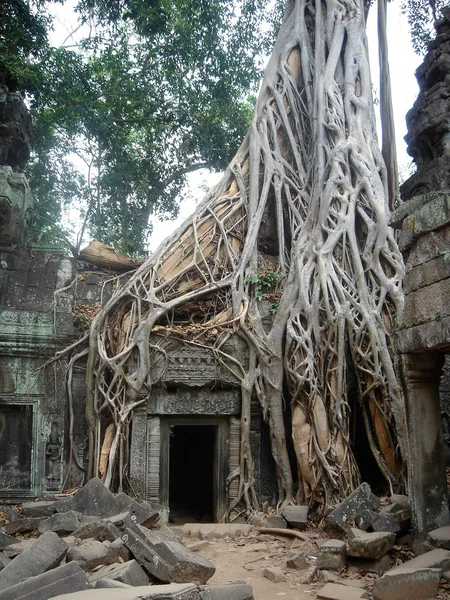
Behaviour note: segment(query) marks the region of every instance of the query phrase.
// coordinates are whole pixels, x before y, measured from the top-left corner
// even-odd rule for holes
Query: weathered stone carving
[[[236,388],[225,390],[221,390],[211,391],[205,387],[195,391],[181,388],[176,388],[175,392],[169,392],[164,389],[153,390],[148,402],[148,410],[153,414],[169,415],[173,414],[182,415],[193,415],[197,414],[202,415],[232,415],[239,414],[240,410],[240,390]]]
[[[51,432],[46,447],[46,475],[47,489],[51,490],[58,489],[60,485],[61,465],[61,460],[62,452],[61,443],[59,435],[58,424],[54,421],[51,426]]]
[[[15,171],[23,169],[28,161],[30,156],[30,149],[31,117],[20,94],[18,93],[10,93],[5,85],[0,85],[0,165],[5,166],[11,166]]]
[[[413,107],[408,113],[406,117],[409,132],[405,138],[408,144],[408,152],[413,158],[417,166],[417,172],[404,183],[401,189],[403,199],[407,200],[413,196],[439,190],[448,190],[450,186],[450,7],[442,10],[443,18],[435,24],[437,34],[436,39],[429,45],[429,51],[420,67],[415,71],[420,89],[419,95]]]

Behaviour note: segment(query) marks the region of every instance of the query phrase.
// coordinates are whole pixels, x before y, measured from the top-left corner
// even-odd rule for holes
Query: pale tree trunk
[[[291,404],[294,449],[297,457],[299,483],[296,501],[329,505],[353,490],[360,480],[350,441],[349,371],[356,373],[358,395],[370,445],[381,470],[392,486],[402,483],[405,430],[400,389],[394,367],[390,333],[393,319],[402,309],[402,259],[389,226],[386,170],[376,139],[365,31],[364,7],[358,0],[291,1],[264,77],[251,129],[223,177],[186,222],[169,237],[97,316],[91,328],[87,407],[92,430],[94,418],[115,422],[116,432],[125,430],[133,408],[143,401],[138,394],[143,388],[152,393],[155,360],[165,360],[164,339],[176,337],[184,343],[209,348],[218,362],[230,369],[242,385],[242,439],[240,471],[230,476],[239,478],[239,498],[250,512],[257,508],[250,442],[250,399],[257,397],[271,433],[272,453],[277,467],[279,503],[295,501],[295,492],[289,460],[283,416]],[[225,340],[237,334],[248,347],[248,362],[244,365],[226,352]],[[268,304],[260,301],[263,295],[272,302],[273,320],[269,331],[262,321]],[[203,308],[188,327],[181,321],[191,306]],[[109,466],[118,462],[111,456]]]

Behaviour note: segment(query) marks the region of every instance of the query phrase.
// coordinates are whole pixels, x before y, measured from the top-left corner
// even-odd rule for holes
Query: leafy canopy
[[[93,25],[75,48],[46,48],[36,66],[37,85],[31,90],[30,103],[35,128],[34,157],[29,169],[29,178],[34,191],[39,217],[36,233],[41,241],[46,241],[54,234],[46,224],[59,221],[63,209],[77,209],[91,236],[131,255],[143,254],[147,240],[149,216],[154,213],[167,217],[175,215],[188,173],[202,167],[217,170],[223,169],[240,143],[250,121],[254,104],[253,94],[261,78],[262,62],[273,42],[273,22],[279,20],[279,7],[269,8],[264,0],[161,0],[152,2],[136,0],[111,2],[83,0],[76,7],[82,23]]]

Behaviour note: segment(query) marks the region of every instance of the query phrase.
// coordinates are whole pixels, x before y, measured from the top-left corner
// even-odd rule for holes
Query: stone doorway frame
[[[42,449],[45,455],[45,444],[39,445],[38,436],[38,432],[42,431],[40,420],[39,406],[43,398],[42,396],[35,397],[23,396],[0,395],[0,407],[28,407],[32,412],[32,429],[30,433],[31,440],[30,463],[30,486],[25,488],[8,488],[0,491],[0,498],[16,499],[34,497],[40,493],[42,487],[39,483],[43,477],[43,470],[42,463],[38,461],[38,457],[42,460]]]
[[[213,463],[214,467],[213,478],[213,516],[216,522],[220,522],[224,516],[227,506],[227,489],[226,484],[228,473],[228,446],[227,442],[229,425],[227,417],[193,416],[163,416],[160,420],[160,501],[164,506],[169,506],[169,479],[170,457],[170,426],[212,426],[216,428],[214,446],[214,452]]]

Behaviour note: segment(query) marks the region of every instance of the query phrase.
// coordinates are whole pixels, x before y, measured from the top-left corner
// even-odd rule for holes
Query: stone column
[[[422,540],[430,530],[449,524],[450,520],[449,515],[447,486],[440,412],[439,385],[444,359],[443,353],[410,353],[406,355],[407,385],[407,396],[406,400],[409,442],[408,475],[412,514],[412,525],[415,536]]]

